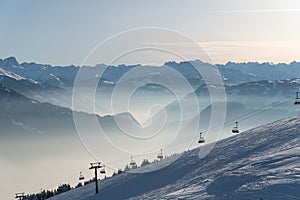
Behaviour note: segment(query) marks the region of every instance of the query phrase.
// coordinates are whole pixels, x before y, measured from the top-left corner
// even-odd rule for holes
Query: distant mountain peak
[[[140,125],[140,122],[129,112],[121,112],[123,113],[119,113],[112,116],[113,117],[117,119],[129,120],[133,120],[131,121],[137,125]]]
[[[5,58],[2,63],[2,65],[7,65],[18,66],[19,64],[16,58],[12,56],[11,57]]]

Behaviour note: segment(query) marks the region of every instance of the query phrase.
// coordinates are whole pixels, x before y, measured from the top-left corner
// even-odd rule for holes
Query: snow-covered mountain
[[[223,77],[225,84],[225,89],[228,101],[235,102],[245,105],[247,110],[259,110],[270,104],[274,103],[266,113],[268,114],[257,117],[252,123],[248,123],[248,127],[266,122],[266,117],[279,112],[278,118],[294,114],[294,110],[291,106],[296,91],[300,89],[300,82],[299,78],[292,78],[300,75],[298,67],[300,63],[294,62],[289,64],[251,63],[232,63],[230,62],[224,65],[217,65]],[[73,66],[67,66],[63,67],[32,63],[19,63],[13,56],[0,61],[0,84],[21,94],[39,102],[47,102],[57,106],[71,108],[72,102],[72,86],[79,67]],[[151,80],[164,79],[168,69],[164,66],[160,67],[135,65],[132,66],[120,65],[118,66],[109,66],[102,77],[99,81],[99,88],[96,95],[96,113],[102,115],[115,115],[108,109],[111,105],[111,91],[122,76],[133,69],[140,68],[138,72],[128,78],[126,81],[133,85],[147,79]],[[171,103],[174,97],[168,89],[158,84],[152,83],[141,86],[135,93],[136,100],[132,101],[137,108],[136,114],[145,113],[148,107],[144,105],[147,99],[150,105],[151,102],[157,103],[164,98],[167,100],[164,103],[165,109],[170,117],[175,117],[180,118],[180,108],[176,102]],[[209,105],[202,97],[209,98],[207,87],[204,83],[200,74],[194,69],[193,64],[202,67],[209,67],[210,65],[197,60],[189,62],[168,62],[164,64],[174,69],[188,79],[195,89],[194,93],[197,95],[201,109]],[[102,71],[107,66],[100,64],[93,67],[84,66],[82,70],[88,73],[96,75],[92,77],[85,77],[84,83],[88,85],[94,81],[93,79],[98,79],[97,74]],[[227,115],[242,116],[247,114],[244,109],[236,109],[232,106],[233,109],[227,109]],[[83,100],[82,107],[77,111],[90,112],[87,108],[89,104]],[[176,80],[170,73],[167,78]],[[202,115],[202,119],[206,118],[208,112]],[[173,86],[181,87],[175,81]],[[238,117],[226,117],[230,120]],[[191,103],[191,110],[194,105]],[[120,97],[119,101],[124,101]],[[146,109],[141,111],[137,109]],[[122,92],[126,93],[125,89]]]
[[[28,98],[20,94],[13,90],[0,85],[0,94],[1,98],[0,101],[1,105],[0,109],[1,115],[0,114],[1,126],[1,136],[4,137],[19,136],[19,137],[31,135],[34,137],[34,135],[47,134],[51,135],[57,130],[62,127],[74,131],[74,127],[72,117],[72,111],[69,109],[57,106],[47,103],[42,103],[38,101]]]
[[[237,63],[229,62],[223,65],[219,64],[216,65],[223,77],[224,83],[228,85],[265,80],[269,80],[271,81],[298,78],[300,77],[300,63],[294,62],[289,64],[279,63],[279,64],[251,62],[247,63]],[[79,68],[80,67],[72,65],[68,66],[54,66],[43,64],[38,64],[33,62],[29,63],[18,63],[15,57],[9,57],[5,59],[0,59],[0,69],[4,70],[17,76],[41,83],[47,83],[51,85],[63,87],[72,86]],[[176,62],[167,62],[158,69],[159,66],[124,65],[114,66],[107,66],[103,64],[99,64],[93,67],[83,66],[89,71],[94,71],[96,76],[98,71],[107,67],[103,75],[102,79],[108,81],[111,83],[116,83],[124,74],[137,67],[142,67],[143,69],[140,73],[141,77],[146,75],[148,76],[156,76],[161,73],[163,74],[166,68],[162,66],[168,66],[177,71],[190,81],[192,85],[198,86],[204,83],[201,76],[193,66],[202,67],[208,67],[211,65],[197,60],[193,61],[186,61],[178,63]]]
[[[225,85],[226,96],[227,95],[233,95],[258,96],[262,96],[262,95],[270,97],[283,96],[295,96],[295,92],[300,89],[300,79],[298,78],[293,78],[295,79],[290,79],[275,81],[265,80],[249,82],[239,84],[235,85]],[[203,84],[195,90],[195,92],[198,96],[205,95],[205,96],[209,95],[207,85]]]
[[[76,133],[72,110],[71,109],[58,106],[47,103],[42,103],[24,96],[13,90],[3,86],[0,83],[0,119],[1,129],[0,133],[1,137],[13,137],[11,136],[23,137],[32,136],[33,138],[37,135],[42,134],[49,136],[58,136],[62,133],[64,137],[70,133]],[[114,121],[114,117],[122,119],[124,124],[128,121],[134,121],[137,125],[138,123],[130,113],[121,113],[115,116],[97,116],[100,124],[105,124],[105,127],[109,127],[110,130],[116,130],[117,126]],[[80,112],[79,115],[83,118],[90,116],[91,114]]]
[[[35,81],[41,84],[47,83],[54,86],[71,85],[73,84],[74,78],[77,72],[78,68],[79,67],[71,66],[58,67],[53,67],[50,65],[38,64],[33,62],[29,63],[25,63],[19,64],[15,57],[10,57],[0,61],[0,68],[18,75],[27,79],[30,79]]]
[[[266,62],[262,63],[254,62],[240,63],[229,62],[223,65],[217,65],[218,69],[220,70],[222,74],[226,76],[226,72],[227,74],[229,69],[230,71],[229,72],[235,74],[234,71],[237,72],[238,71],[240,75],[245,73],[248,77],[236,77],[236,79],[231,79],[232,77],[229,73],[227,82],[236,82],[237,84],[236,80],[242,80],[242,82],[246,82],[245,79],[248,82],[252,81],[267,80],[273,81],[276,80],[282,80],[286,79],[299,78],[300,76],[300,63],[296,62],[293,62],[289,64],[282,63],[274,64]]]
[[[139,174],[129,173],[123,173],[104,180],[99,181],[99,194],[95,195],[95,188],[94,184],[89,184],[83,187],[75,189],[57,196],[52,197],[51,200],[84,199],[88,200],[105,199],[173,199],[262,199],[300,199],[300,194],[299,190],[300,182],[300,138],[299,134],[300,128],[300,115],[287,118],[265,125],[253,129],[217,142],[212,150],[207,156],[199,159],[199,155],[209,149],[212,144],[208,144],[192,150],[183,153],[178,160],[164,168],[153,172]],[[165,158],[163,161],[146,166],[147,168],[156,167],[160,164],[163,164],[169,160]]]
[[[95,66],[85,66],[81,68],[77,66],[55,66],[33,63],[19,63],[13,56],[5,59],[0,59],[0,83],[6,87],[14,90],[25,96],[32,98],[41,102],[48,102],[60,106],[71,108],[72,102],[72,87],[78,71],[80,68],[85,73],[93,76],[84,76],[83,87],[88,86],[92,83],[99,80],[97,92],[103,102],[97,107],[110,107],[104,103],[106,102],[110,103],[110,99],[104,99],[111,95],[112,90],[124,75],[128,76],[123,84],[134,85],[149,81],[149,84],[142,84],[136,95],[142,97],[146,94],[150,96],[159,95],[171,96],[169,89],[157,84],[158,80],[164,80],[167,75],[170,82],[180,90],[183,90],[178,82],[178,78],[168,71],[168,67],[176,71],[188,80],[198,96],[204,95],[208,95],[207,88],[203,79],[193,65],[203,69],[212,66],[199,60],[180,62],[167,62],[161,66],[147,66],[135,65],[129,66],[125,65],[113,66],[107,66],[103,64],[99,64]],[[243,98],[249,99],[249,95],[264,96],[269,98],[274,97],[278,98],[289,96],[294,96],[295,91],[299,90],[300,63],[294,62],[287,64],[255,63],[234,63],[230,62],[224,65],[216,65],[222,75],[227,95],[233,98],[239,98],[239,96],[244,96]],[[101,114],[115,114],[103,109],[97,112]],[[101,78],[98,76],[106,68]],[[131,69],[135,72],[130,75]],[[83,108],[81,111],[87,112]],[[132,69],[139,69],[135,71]]]
[[[51,99],[51,96],[60,95],[58,94],[62,95],[65,91],[63,89],[53,85],[46,83],[42,84],[36,81],[29,78],[25,78],[16,74],[12,72],[8,72],[5,70],[0,68],[0,84],[1,84],[6,87],[16,91],[26,96],[31,97],[38,99],[38,97],[44,97],[44,101],[46,101],[47,97]]]
[[[267,199],[276,192],[278,187],[284,189],[284,195],[291,199],[299,199],[299,194],[292,189],[299,186],[299,167],[295,163],[293,159],[298,156],[297,142],[298,120],[295,116],[287,120],[280,121],[219,142],[211,153],[203,159],[198,159],[197,155],[198,149],[187,152],[175,163],[159,171],[141,175],[127,174],[122,174],[106,180],[100,183],[102,189],[99,196],[93,196],[93,185],[89,185],[64,195],[62,199],[77,197],[87,198],[122,199],[126,198],[141,199],[202,199],[242,199],[249,194],[250,199],[257,198]],[[107,66],[104,76],[100,79],[96,96],[97,108],[108,108],[111,104],[110,93],[122,76],[133,69],[141,68],[137,73],[125,80],[131,84],[138,84],[145,80],[153,80],[170,78],[176,87],[181,87],[171,74],[164,75],[168,72],[166,67],[133,65],[108,66],[103,65],[79,67],[75,66],[55,66],[33,63],[20,63],[13,57],[4,59],[0,59],[0,104],[1,146],[2,158],[9,160],[12,156],[4,157],[13,154],[32,155],[36,150],[32,151],[29,147],[34,143],[44,145],[39,152],[43,154],[53,147],[48,141],[49,137],[56,142],[66,136],[78,136],[76,131],[71,109],[72,87],[78,70],[82,69],[95,76],[89,77],[84,77],[84,83],[88,85],[99,79],[99,73]],[[295,92],[300,89],[300,63],[294,62],[289,64],[251,63],[229,63],[217,66],[224,80],[227,97],[227,103],[226,126],[224,130],[229,134],[234,120],[240,121],[241,130],[245,130],[254,126],[293,114],[297,112],[293,103]],[[205,124],[209,123],[211,108],[210,102],[205,98],[209,97],[206,86],[200,74],[193,68],[192,64],[196,64],[203,68],[211,65],[198,61],[177,63],[171,61],[164,64],[180,73],[190,82],[199,101],[200,108],[199,115],[188,116],[192,119],[200,117],[200,129],[205,129]],[[89,106],[89,101],[83,103],[83,109],[78,110],[83,117],[98,114],[103,116],[97,116],[100,124],[105,132],[114,136],[119,142],[120,129],[114,119],[125,125],[131,123],[138,125],[140,120],[136,120],[130,113],[123,113],[115,115],[109,111],[87,114],[84,105]],[[164,95],[171,95],[169,89],[159,85],[154,82],[143,86],[135,94],[137,100],[130,102],[144,115],[153,104],[160,103]],[[176,130],[179,121],[172,121],[172,118],[180,117],[180,108],[176,102],[171,103],[174,97],[167,96],[164,104],[166,112],[171,118],[166,125]],[[14,141],[16,136],[21,143],[13,149],[4,146],[6,140]],[[96,131],[87,124],[83,134],[93,135]],[[184,125],[188,124],[182,132],[189,135],[188,119]],[[124,140],[120,140],[123,146],[129,145]],[[187,109],[194,109],[195,104],[191,104]],[[281,178],[290,174],[292,178]],[[242,150],[237,150],[236,146],[241,146]],[[266,196],[253,196],[261,193]],[[185,99],[188,105],[189,96]],[[83,93],[83,100],[87,96]],[[124,101],[121,97],[117,101]],[[287,167],[293,170],[288,172]]]

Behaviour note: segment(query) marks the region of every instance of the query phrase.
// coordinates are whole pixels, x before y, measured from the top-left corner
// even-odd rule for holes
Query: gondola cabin
[[[296,92],[296,98],[294,104],[295,105],[296,105],[300,104],[299,92]]]
[[[83,175],[82,176],[82,172],[80,172],[79,179],[80,180],[84,180],[85,179]]]
[[[157,157],[159,159],[163,159],[163,156],[162,149],[160,149],[160,152]]]
[[[104,164],[100,170],[101,175],[102,174],[105,174],[106,173],[105,168]]]
[[[198,143],[205,143],[205,140],[203,136],[202,138],[202,132],[200,132],[200,137],[198,141]]]
[[[232,133],[236,134],[239,133],[238,124],[238,122],[235,122],[236,125],[233,127],[232,132]]]
[[[134,159],[133,161],[133,156],[131,156],[130,166],[133,167],[137,166],[136,162],[135,161]]]

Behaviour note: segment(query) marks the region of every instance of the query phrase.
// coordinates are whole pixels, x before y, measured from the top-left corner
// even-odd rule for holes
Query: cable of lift
[[[221,128],[226,127],[230,125],[234,122],[239,119],[239,121],[243,121],[250,118],[255,116],[261,113],[265,112],[268,107],[273,108],[283,104],[290,100],[290,96],[291,98],[290,94],[289,96],[285,96],[285,97],[279,100],[266,105],[251,112],[245,114],[237,118],[227,122],[222,126],[216,127],[212,127],[214,128],[210,130],[218,130]],[[54,185],[65,181],[65,180],[69,180],[74,179],[78,177],[78,175],[77,173],[75,174],[60,180],[52,184],[48,185],[49,186],[53,187]],[[300,104],[299,92],[296,92],[296,98],[294,103],[295,105]],[[178,144],[182,143],[183,140],[190,139],[190,137],[187,137],[180,140],[182,141],[180,142],[175,143]],[[123,159],[119,159],[112,162],[109,163],[114,163],[120,161],[125,160],[125,158]],[[112,168],[106,165],[105,167],[112,170],[113,171],[115,171],[115,168]],[[208,129],[207,129],[200,133],[200,139],[202,136],[201,134],[204,132],[208,132]],[[85,169],[80,171],[82,172],[80,173],[88,171],[90,169]],[[197,138],[195,137],[194,136],[193,141]]]
[[[227,127],[232,125],[232,123],[238,121],[236,120],[243,121],[252,117],[256,116],[261,113],[265,112],[267,108],[273,108],[278,106],[282,104],[284,104],[289,101],[290,101],[291,97],[289,94],[289,96],[285,96],[285,97],[280,99],[280,100],[273,102],[255,110],[250,112],[224,123],[224,125],[217,126],[210,129],[211,131],[216,131],[222,128]],[[180,142],[175,143],[177,144],[180,144],[184,142],[185,140],[190,139],[190,136],[186,136],[188,137],[183,137]],[[209,129],[205,129],[205,130],[201,132],[208,132],[209,130]],[[195,136],[192,142],[194,142],[194,141],[196,137]]]

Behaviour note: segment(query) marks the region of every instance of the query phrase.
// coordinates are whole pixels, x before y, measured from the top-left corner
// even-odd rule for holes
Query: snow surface
[[[12,78],[16,80],[25,80],[25,78],[18,75],[12,72],[10,72],[0,68],[0,75],[2,75]]]
[[[51,200],[68,199],[85,199],[89,200],[104,199],[205,199],[300,199],[300,119],[300,115],[270,123],[217,142],[212,151],[205,157],[200,159],[199,154],[209,148],[210,144],[201,147],[184,153],[173,163],[166,167],[156,171],[141,174],[125,173],[103,180],[99,181],[100,194],[94,195],[95,189],[94,183],[85,186],[51,198]],[[160,164],[165,164],[169,159],[164,160],[144,167],[156,167]]]

